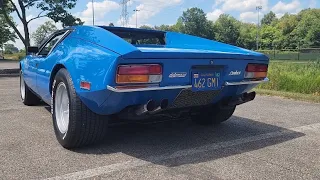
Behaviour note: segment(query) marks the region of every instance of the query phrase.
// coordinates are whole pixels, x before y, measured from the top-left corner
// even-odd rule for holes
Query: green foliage
[[[4,47],[4,53],[7,54],[11,54],[19,52],[19,49],[12,44],[5,44]]]
[[[261,23],[262,27],[264,25],[270,25],[274,22],[278,20],[275,13],[271,11],[268,13],[262,18]]]
[[[253,24],[243,23],[240,26],[240,33],[239,37],[237,41],[237,45],[241,47],[246,47],[244,48],[250,49],[252,50],[256,48],[256,37],[257,29],[256,25]]]
[[[1,33],[0,40],[0,48],[2,48],[4,44],[8,42],[9,41],[15,41],[16,36],[15,35],[11,30],[11,29],[8,24],[5,20],[2,14],[0,14],[0,35]]]
[[[233,17],[229,15],[225,14],[222,14],[217,20],[214,25],[215,33],[216,40],[221,41],[225,43],[236,45],[237,42],[240,36],[240,22]]]
[[[37,29],[31,36],[35,43],[35,45],[39,46],[47,37],[56,31],[57,31],[56,25],[51,22],[52,21],[48,21],[46,22],[42,25],[37,28]]]
[[[6,22],[14,31],[23,43],[26,49],[30,44],[29,23],[34,20],[44,17],[47,17],[51,19],[55,22],[61,22],[64,27],[69,26],[80,25],[84,23],[80,19],[73,16],[68,10],[74,8],[77,0],[41,0],[43,1],[35,0],[16,0],[17,3],[11,0],[4,0],[4,6],[0,9],[0,13],[3,15]],[[36,7],[40,13],[36,16],[28,20],[27,18],[29,12],[31,12],[27,10],[33,7]],[[20,32],[16,26],[16,24],[22,24],[24,32]],[[8,15],[12,13],[17,14],[16,22]]]
[[[76,3],[77,0],[45,0],[41,1],[35,0],[24,0],[24,4],[33,3],[32,6],[36,6],[39,9],[46,12],[45,16],[49,17],[51,19],[56,22],[62,22],[63,27],[70,26],[72,26],[85,23],[80,20],[80,19],[75,17],[67,11],[67,9],[71,9],[75,7]]]
[[[18,52],[20,53],[5,54],[4,55],[5,59],[14,60],[20,60],[24,58],[26,54],[24,53],[26,52]]]
[[[304,63],[305,64],[299,63],[270,63],[269,67],[268,76],[270,79],[270,83],[264,84],[258,87],[264,89],[292,92],[310,94],[320,95],[320,61],[316,62]]]
[[[279,44],[278,37],[280,37],[280,32],[276,27],[269,25],[265,25],[261,30],[261,38],[260,45],[262,49],[273,49],[273,45]]]
[[[276,16],[272,11],[264,16],[261,21],[262,26],[259,32],[260,36],[259,44],[261,49],[285,49],[283,48],[295,49],[313,46],[318,47],[320,46],[320,9],[306,9],[295,15],[293,14],[286,14],[279,19]],[[204,12],[198,8],[192,8],[183,12],[182,16],[177,21],[175,25],[164,25],[152,27],[147,27],[149,28],[167,31],[171,31],[180,32],[216,40],[226,43],[235,45],[253,50],[256,49],[257,25],[255,24],[240,22],[230,15],[224,14],[221,15],[216,22],[208,21]]]
[[[191,8],[186,11],[185,10],[180,18],[181,24],[183,25],[179,24],[181,28],[182,26],[181,32],[192,35],[203,37],[210,39],[212,39],[214,38],[213,27],[212,29],[212,24],[211,22],[207,20],[206,15],[202,9],[198,8]]]

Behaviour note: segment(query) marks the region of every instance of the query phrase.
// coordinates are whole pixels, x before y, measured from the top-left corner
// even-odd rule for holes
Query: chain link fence
[[[303,61],[320,61],[320,48],[303,48],[299,49],[287,49],[275,50],[277,49],[271,50],[260,50],[258,51],[266,55],[272,60],[284,60]]]

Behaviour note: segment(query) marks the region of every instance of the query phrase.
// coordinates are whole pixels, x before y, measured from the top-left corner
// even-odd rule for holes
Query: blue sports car
[[[21,61],[20,66],[21,71],[20,80],[21,97],[24,105],[36,105],[42,101],[50,105],[53,121],[54,130],[58,141],[65,148],[74,148],[94,143],[102,139],[106,135],[108,122],[119,122],[125,120],[147,120],[151,117],[189,117],[196,123],[207,125],[220,123],[230,118],[235,110],[236,106],[254,99],[256,94],[250,90],[261,83],[268,82],[267,74],[269,59],[263,54],[218,42],[180,33],[141,29],[100,26],[76,26],[57,31],[53,34],[39,47],[29,47],[27,56]]]

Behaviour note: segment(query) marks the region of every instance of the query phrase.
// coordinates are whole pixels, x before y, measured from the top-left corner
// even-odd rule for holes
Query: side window
[[[47,42],[39,53],[39,55],[47,56],[52,49],[60,39],[61,38],[63,37],[64,33],[61,33],[54,37],[50,40]]]

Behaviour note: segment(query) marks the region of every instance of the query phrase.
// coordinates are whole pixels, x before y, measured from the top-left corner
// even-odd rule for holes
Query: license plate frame
[[[193,71],[192,74],[192,91],[196,92],[197,91],[206,91],[219,90],[222,88],[222,84],[221,71],[215,70],[211,70],[213,71]]]

